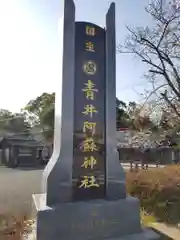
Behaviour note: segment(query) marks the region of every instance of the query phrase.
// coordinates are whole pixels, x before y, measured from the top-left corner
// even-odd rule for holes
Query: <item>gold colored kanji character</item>
[[[86,133],[86,130],[90,130],[93,136],[95,134],[96,130],[96,123],[95,122],[91,122],[85,121],[83,125],[83,132]]]
[[[86,35],[93,36],[95,36],[95,28],[87,25],[86,28]]]
[[[85,43],[85,49],[86,51],[95,52],[94,45],[91,41],[89,41]]]
[[[93,113],[98,113],[98,112],[94,106],[90,104],[91,105],[85,105],[84,108],[84,112],[81,112],[85,115],[90,115],[91,119],[93,117]]]
[[[94,100],[94,92],[98,92],[98,89],[93,88],[95,87],[95,85],[91,80],[87,80],[89,81],[83,85],[87,86],[83,89],[81,90],[86,93],[86,97],[89,101],[89,99]]]
[[[99,187],[99,185],[96,180],[95,176],[84,176],[82,180],[81,181],[81,186],[80,184],[79,188],[88,188],[95,187]]]
[[[97,163],[97,160],[92,156],[88,157],[84,157],[84,163],[80,166],[87,169],[89,166],[92,170]]]
[[[83,152],[91,152],[98,151],[96,144],[93,138],[88,138],[84,140],[82,148],[83,148]]]

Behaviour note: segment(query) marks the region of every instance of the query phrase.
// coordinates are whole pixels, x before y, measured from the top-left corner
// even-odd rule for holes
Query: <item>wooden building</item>
[[[1,163],[11,168],[14,168],[20,166],[37,166],[41,164],[41,156],[40,151],[41,153],[44,146],[41,143],[27,137],[12,136],[8,136],[0,139],[1,159]]]

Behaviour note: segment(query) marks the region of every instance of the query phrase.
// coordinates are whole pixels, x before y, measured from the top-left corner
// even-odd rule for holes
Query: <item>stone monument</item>
[[[92,23],[84,22],[75,22],[75,6],[73,0],[65,0],[64,4],[63,33],[61,36],[63,40],[62,67],[62,74],[61,83],[56,95],[54,149],[53,154],[44,172],[43,181],[43,188],[44,193],[32,195],[37,216],[37,226],[36,234],[37,240],[96,240],[112,239],[127,240],[142,240],[146,239],[151,240],[159,239],[158,235],[149,229],[142,229],[140,222],[140,212],[139,201],[134,198],[126,196],[125,175],[124,171],[120,164],[117,151],[116,132],[116,89],[115,84],[116,80],[115,71],[116,62],[115,25],[115,3],[111,4],[106,16],[106,27],[102,28]]]

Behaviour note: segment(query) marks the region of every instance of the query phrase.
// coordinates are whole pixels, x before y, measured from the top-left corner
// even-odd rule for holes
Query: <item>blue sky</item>
[[[63,12],[63,0],[5,0],[0,2],[0,66],[0,77],[1,81],[0,96],[0,108],[8,109],[12,111],[19,111],[31,99],[35,98],[43,92],[54,92],[58,87],[58,81],[60,77],[60,73],[59,68],[61,68],[59,57],[61,53],[60,42],[60,38],[58,28],[58,24]],[[139,99],[138,93],[142,92],[146,85],[145,80],[141,79],[145,70],[143,64],[138,59],[134,59],[132,55],[117,55],[117,96],[124,101],[130,101]],[[116,0],[116,33],[117,43],[123,43],[124,39],[127,34],[126,25],[133,27],[147,25],[151,23],[143,7],[149,3],[145,0]],[[101,26],[105,25],[105,16],[111,1],[103,0],[76,0],[76,20],[81,21],[88,21],[93,22]]]

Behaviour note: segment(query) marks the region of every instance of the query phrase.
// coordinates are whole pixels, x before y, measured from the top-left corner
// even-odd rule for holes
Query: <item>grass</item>
[[[34,222],[35,221],[29,220],[27,220],[25,216],[23,217],[15,217],[8,215],[0,215],[0,239],[3,240],[22,240],[24,236],[32,231],[32,225]]]
[[[141,209],[140,214],[141,220],[141,224],[144,226],[148,226],[152,223],[157,222],[157,219],[152,215],[154,214],[149,214],[143,209]]]

